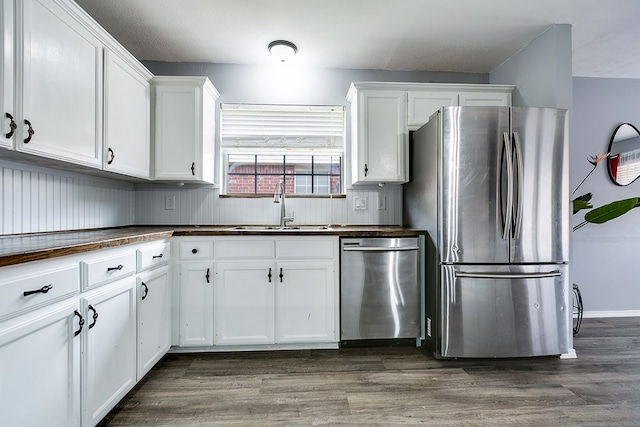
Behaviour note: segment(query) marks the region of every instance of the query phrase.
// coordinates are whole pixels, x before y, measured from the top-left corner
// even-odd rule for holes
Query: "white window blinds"
[[[253,147],[276,148],[341,149],[344,145],[344,120],[345,112],[343,106],[254,105],[238,104],[221,104],[221,143],[223,148],[249,148]]]

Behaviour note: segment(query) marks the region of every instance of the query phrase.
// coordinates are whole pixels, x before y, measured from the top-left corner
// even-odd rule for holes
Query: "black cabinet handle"
[[[121,264],[116,267],[109,267],[107,268],[107,272],[109,272],[115,270],[122,270],[123,268],[123,264],[122,266]]]
[[[141,284],[144,289],[144,293],[141,299],[142,300],[143,300],[147,297],[149,290],[147,285],[143,282],[141,282]]]
[[[115,157],[114,151],[110,148],[108,148],[108,153],[110,154],[110,158],[107,162],[108,165],[112,164],[113,161]]]
[[[269,268],[268,276],[269,282],[270,284],[272,281],[272,268]]]
[[[281,284],[283,281],[283,268],[280,268],[280,272],[279,276]]]
[[[74,315],[78,317],[79,317],[79,328],[78,330],[74,332],[74,336],[76,336],[80,334],[82,330],[85,323],[85,321],[83,317],[79,312],[78,310],[74,310]]]
[[[193,162],[190,169],[191,169],[192,175],[193,176],[195,176],[195,162]]]
[[[207,270],[205,276],[207,283],[210,283],[210,268],[207,268]]]
[[[53,288],[54,287],[50,284],[48,285],[46,285],[39,289],[35,290],[28,291],[24,291],[23,294],[24,296],[28,296],[33,294],[40,293],[46,294],[47,292]]]
[[[98,313],[92,305],[89,305],[88,308],[89,311],[93,311],[94,314],[92,316],[93,322],[89,325],[89,329],[93,328],[96,324],[98,316]]]
[[[162,253],[158,255],[152,256],[152,259],[161,258],[163,257],[163,254]]]
[[[196,254],[198,251],[198,249],[196,248],[194,248],[191,250],[192,254]]]
[[[9,119],[10,121],[10,131],[4,135],[8,139],[12,137],[14,133],[17,128],[17,125],[12,115],[8,113],[5,113],[5,117]]]
[[[27,144],[31,141],[32,137],[35,133],[35,132],[30,121],[26,119],[24,119],[24,124],[28,126],[28,132],[27,130],[28,136],[28,137],[24,139],[24,143]]]
[[[369,165],[365,164],[364,172],[364,176],[367,177],[368,173],[368,166]]]

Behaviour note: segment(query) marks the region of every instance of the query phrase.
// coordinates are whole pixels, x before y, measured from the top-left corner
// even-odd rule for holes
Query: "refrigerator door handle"
[[[560,270],[553,270],[548,272],[530,273],[517,274],[509,273],[493,273],[473,272],[455,271],[455,278],[466,278],[489,279],[529,279],[546,278],[562,276]]]
[[[524,190],[523,177],[524,179],[523,170],[522,150],[518,132],[513,132],[514,148],[514,155],[516,172],[515,172],[517,184],[516,193],[516,199],[514,207],[514,214],[513,212],[514,221],[513,238],[517,240],[520,236],[522,227],[523,203],[523,196]]]
[[[502,150],[499,151],[497,185],[498,186],[497,195],[498,205],[501,211],[502,223],[503,228],[502,239],[508,240],[511,229],[513,205],[513,168],[512,147],[508,132],[503,132],[503,143]],[[504,193],[502,186],[503,161],[506,161],[507,186],[506,195],[506,205],[503,207],[503,201]]]

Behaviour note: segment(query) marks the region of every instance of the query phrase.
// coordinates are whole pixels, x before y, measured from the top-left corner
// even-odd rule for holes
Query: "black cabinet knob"
[[[198,250],[197,248],[193,248],[191,252],[193,253],[191,254],[195,254],[199,251]]]

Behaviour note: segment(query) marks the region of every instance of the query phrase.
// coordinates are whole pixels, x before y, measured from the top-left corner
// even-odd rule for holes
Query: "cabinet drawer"
[[[120,252],[99,258],[92,259],[82,262],[84,281],[83,286],[83,290],[87,290],[135,273],[136,269],[136,261],[135,252],[132,251]]]
[[[145,270],[152,268],[157,265],[165,265],[170,259],[171,254],[170,249],[170,244],[167,242],[161,244],[142,247],[137,250],[137,268],[139,272]]]
[[[78,262],[71,264],[59,265],[54,268],[41,267],[38,262],[33,266],[29,264],[20,267],[28,274],[22,275],[12,275],[12,279],[0,282],[0,320],[24,313],[31,310],[69,297],[79,292],[80,270]],[[19,274],[22,270],[16,270]]]
[[[275,255],[274,241],[269,239],[244,239],[226,240],[217,241],[217,248],[218,254],[217,259],[273,259]]]
[[[332,259],[336,256],[337,244],[337,239],[330,238],[314,237],[306,238],[305,237],[292,239],[280,240],[276,240],[276,253],[277,259]]]
[[[179,253],[180,259],[185,260],[190,260],[213,259],[213,240],[190,240],[186,241],[179,242]]]

